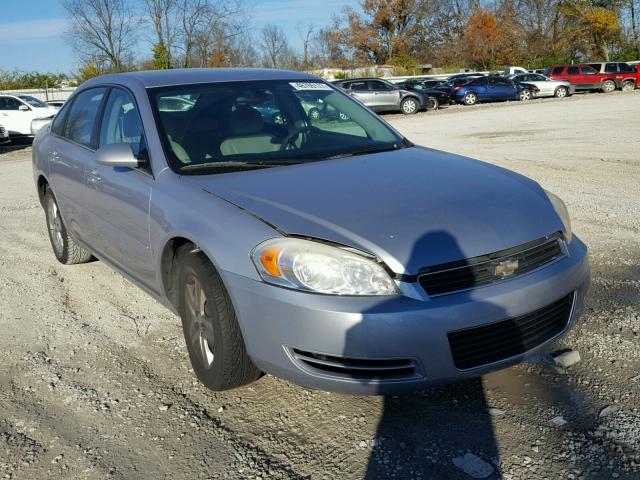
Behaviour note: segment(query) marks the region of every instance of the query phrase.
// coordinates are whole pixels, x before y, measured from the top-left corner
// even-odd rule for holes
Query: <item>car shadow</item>
[[[462,382],[436,387],[410,394],[385,396],[383,407],[365,474],[365,479],[398,478],[438,478],[459,479],[470,478],[461,468],[460,459],[467,454],[475,455],[464,458],[468,467],[473,462],[488,475],[479,478],[499,478],[499,453],[495,437],[490,410],[480,378],[474,378]],[[434,246],[447,252],[455,259],[467,258],[454,237],[447,232],[437,231],[426,234],[414,245],[411,257]],[[367,319],[367,312],[363,312],[363,320],[348,331],[345,340],[344,357],[354,357],[366,350],[366,341],[369,337]],[[478,308],[497,320],[508,317],[501,307],[472,299],[470,293],[457,294],[457,301],[461,303],[472,301],[476,303]],[[429,366],[429,352],[420,352],[424,363],[420,366],[426,378],[438,372],[437,367]],[[358,381],[371,386],[372,380],[357,378]],[[377,313],[384,307],[384,301],[374,307]],[[425,328],[428,335],[429,318],[425,318]],[[368,357],[376,355],[368,350]]]
[[[17,137],[11,137],[9,143],[0,143],[0,155],[17,151],[23,150],[31,147],[33,142],[33,138],[29,137],[23,137],[25,138]]]

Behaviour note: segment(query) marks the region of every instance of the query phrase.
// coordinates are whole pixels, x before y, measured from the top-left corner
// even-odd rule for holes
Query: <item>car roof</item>
[[[369,81],[373,80],[382,81],[388,83],[392,83],[387,80],[383,78],[369,77],[357,77],[359,78],[355,78],[343,79],[335,81],[334,83],[340,83],[358,81]]]
[[[107,83],[129,85],[136,83],[146,88],[190,84],[238,81],[275,80],[322,80],[317,77],[306,73],[283,70],[269,69],[245,68],[192,68],[188,69],[180,69],[137,71],[124,73],[102,75],[89,80],[82,85],[85,86],[97,85]]]

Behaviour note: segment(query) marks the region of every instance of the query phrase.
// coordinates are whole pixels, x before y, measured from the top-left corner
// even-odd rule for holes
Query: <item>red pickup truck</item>
[[[638,87],[640,80],[640,72],[636,65],[635,67],[623,62],[596,62],[587,64],[587,65],[595,69],[599,73],[611,75],[612,73],[617,87],[624,91],[631,91]]]
[[[549,77],[554,80],[563,80],[569,82],[575,86],[576,91],[583,90],[600,90],[606,93],[613,92],[617,87],[615,79],[615,73],[601,73],[589,65],[558,65],[550,67],[550,73]]]

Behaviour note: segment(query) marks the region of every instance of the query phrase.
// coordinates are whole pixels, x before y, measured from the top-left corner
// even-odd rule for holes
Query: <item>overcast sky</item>
[[[71,73],[78,64],[71,47],[65,42],[66,12],[58,0],[0,0],[0,69],[5,70],[15,69]],[[246,0],[246,3],[252,5],[252,28],[257,29],[266,23],[279,23],[288,35],[291,43],[297,49],[300,45],[300,40],[295,27],[300,23],[306,25],[311,22],[318,28],[328,23],[333,13],[338,13],[344,5],[356,3],[348,0]]]

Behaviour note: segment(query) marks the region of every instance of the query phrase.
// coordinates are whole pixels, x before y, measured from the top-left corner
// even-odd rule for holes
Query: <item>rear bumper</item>
[[[574,236],[567,257],[540,269],[506,281],[469,291],[428,298],[416,283],[400,285],[403,292],[417,291],[419,295],[390,297],[340,297],[302,293],[272,286],[227,272],[223,275],[235,306],[249,355],[257,366],[264,371],[308,387],[357,394],[388,394],[415,390],[442,383],[454,382],[512,365],[546,348],[575,324],[581,313],[590,278],[586,246]],[[521,354],[463,371],[455,367],[447,332],[474,327],[530,313],[574,292],[573,307],[567,323],[561,332]],[[321,361],[335,357],[354,359],[362,363],[372,360],[382,364],[404,360],[414,365],[413,374],[395,377],[378,376],[367,378],[312,368],[300,360],[299,352],[317,354]]]

